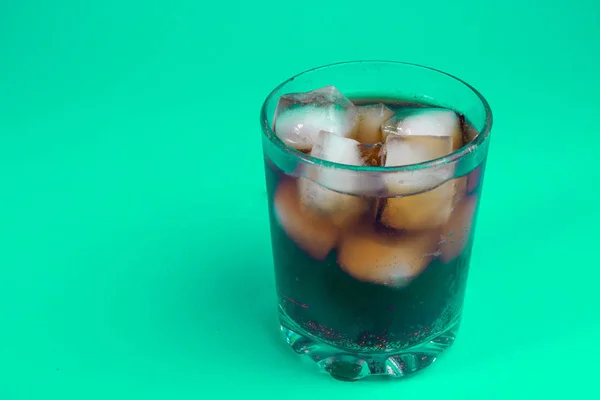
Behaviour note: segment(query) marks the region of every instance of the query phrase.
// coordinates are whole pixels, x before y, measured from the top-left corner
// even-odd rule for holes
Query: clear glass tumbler
[[[492,123],[492,115],[488,103],[476,89],[456,77],[430,68],[406,63],[383,61],[354,61],[324,66],[301,73],[277,86],[265,100],[261,113],[262,138],[268,194],[273,254],[281,329],[287,342],[295,352],[306,356],[337,379],[354,380],[373,375],[402,377],[425,368],[453,343],[460,321]],[[279,99],[283,94],[310,91],[333,85],[354,102],[415,103],[451,109],[463,118],[461,122],[469,134],[464,146],[443,157],[402,167],[350,166],[322,160],[287,146],[274,132],[274,117]],[[327,193],[336,196],[336,206],[323,215],[304,208],[299,199],[299,186],[316,183]],[[366,183],[350,191],[335,184],[350,179]],[[396,182],[395,191],[381,189],[380,182]],[[378,153],[381,144],[364,145],[364,151]],[[350,224],[346,218],[348,207],[358,211]],[[314,179],[324,173],[329,173],[328,184]],[[400,223],[380,223],[385,216]]]

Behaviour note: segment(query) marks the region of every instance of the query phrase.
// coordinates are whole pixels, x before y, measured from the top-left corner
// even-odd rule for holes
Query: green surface
[[[223,396],[298,399],[409,397],[418,398],[539,398],[553,395],[592,398],[596,390],[600,336],[596,229],[600,221],[597,167],[600,51],[599,3],[593,1],[523,2],[515,0],[498,2],[390,1],[217,2],[211,10],[194,1],[142,2],[1,1],[0,5],[0,399],[193,399]],[[342,60],[367,58],[395,59],[429,65],[457,75],[480,89],[493,106],[495,121],[462,328],[456,345],[428,370],[409,380],[342,383],[320,374],[289,351],[278,338],[258,115],[262,100],[278,82],[309,67]]]

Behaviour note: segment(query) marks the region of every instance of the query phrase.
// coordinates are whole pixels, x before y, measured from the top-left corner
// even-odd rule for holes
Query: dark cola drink
[[[460,320],[468,271],[473,228],[484,164],[473,166],[470,171],[460,173],[452,162],[453,157],[477,136],[477,132],[462,115],[452,110],[408,101],[371,98],[347,99],[335,87],[325,87],[314,91],[281,96],[272,129],[287,148],[302,160],[293,168],[281,167],[276,160],[266,157],[266,171],[275,273],[282,329],[294,349],[300,353],[306,353],[340,379],[354,379],[365,374],[393,374],[385,368],[411,372],[433,361],[440,350],[451,345]],[[395,171],[398,167],[425,166]]]

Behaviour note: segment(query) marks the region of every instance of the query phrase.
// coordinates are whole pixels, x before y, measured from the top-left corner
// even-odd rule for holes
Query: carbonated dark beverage
[[[281,325],[288,342],[296,352],[308,355],[335,378],[352,380],[368,375],[405,375],[429,365],[441,351],[451,345],[460,320],[468,271],[476,213],[484,170],[484,158],[477,164],[461,165],[479,133],[464,115],[452,109],[398,98],[347,98],[335,87],[327,86],[316,90],[280,95],[272,120],[272,131],[279,142],[277,151],[265,152],[265,160],[272,242]]]

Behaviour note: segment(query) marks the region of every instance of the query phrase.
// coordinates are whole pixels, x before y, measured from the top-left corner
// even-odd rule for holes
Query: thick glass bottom
[[[335,379],[347,381],[355,381],[366,377],[381,376],[399,378],[414,374],[432,364],[442,352],[451,346],[454,342],[459,325],[459,318],[443,331],[421,343],[395,351],[391,349],[376,353],[362,352],[355,352],[333,346],[322,342],[299,327],[284,314],[280,313],[281,330],[287,342],[296,353],[307,356],[323,371],[327,372]]]

